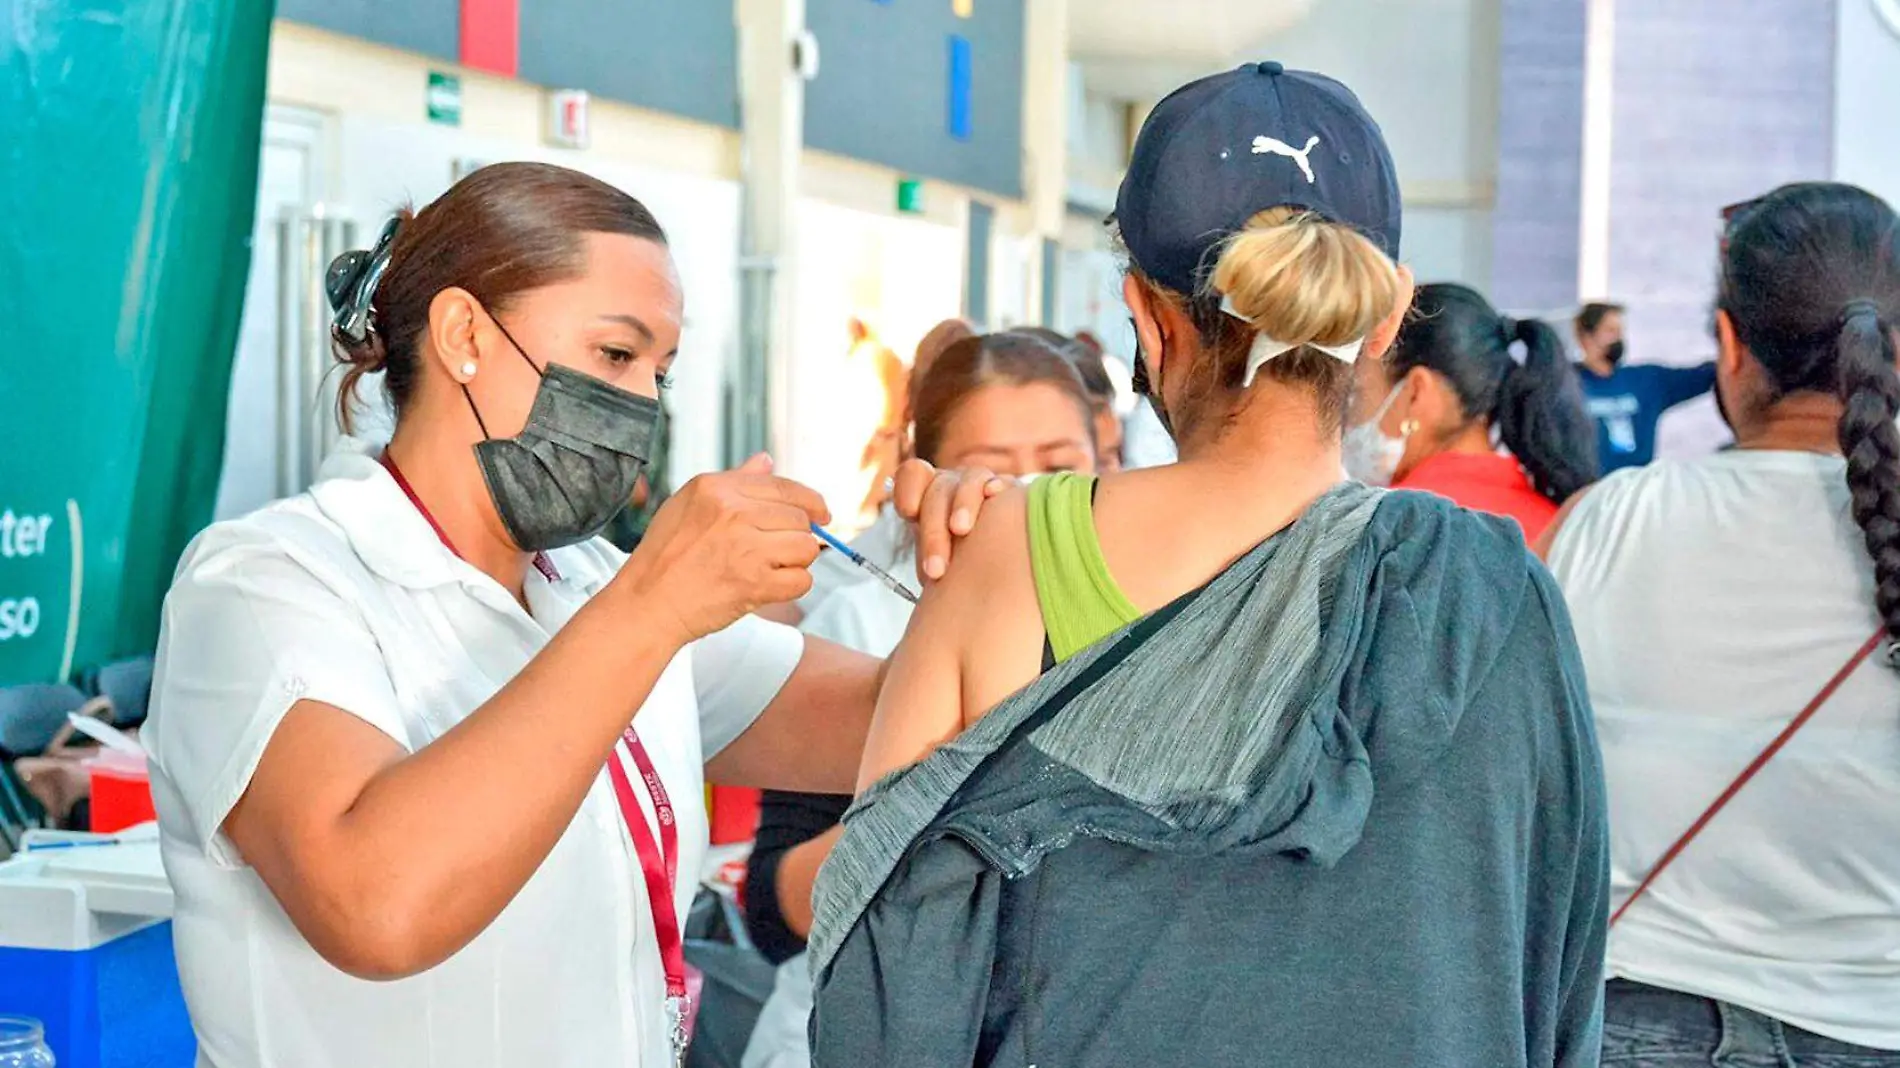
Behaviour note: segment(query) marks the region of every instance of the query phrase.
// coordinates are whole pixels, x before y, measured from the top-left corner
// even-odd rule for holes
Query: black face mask
[[[1626,352],[1625,342],[1620,339],[1610,344],[1605,350],[1603,357],[1613,366],[1619,365],[1624,359]]]
[[[514,438],[491,438],[465,385],[462,390],[486,438],[474,450],[504,528],[517,546],[525,552],[541,552],[585,541],[600,532],[627,503],[650,456],[660,412],[658,401],[617,388],[599,379],[559,365],[538,366],[498,321],[502,333],[542,379],[526,425]]]
[[[1132,374],[1131,388],[1136,395],[1147,399],[1161,426],[1170,439],[1178,442],[1178,438],[1155,384],[1148,373],[1146,357],[1140,352],[1139,332],[1135,320],[1131,317],[1130,322],[1131,330],[1137,338],[1137,351]]]

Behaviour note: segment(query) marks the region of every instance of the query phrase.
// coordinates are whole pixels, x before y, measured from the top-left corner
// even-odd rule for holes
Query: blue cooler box
[[[171,938],[171,892],[163,874],[154,827],[147,825],[119,835],[122,844],[31,849],[0,865],[0,1014],[39,1018],[60,1068],[192,1068],[197,1050],[179,984]],[[88,841],[92,836],[35,834],[28,840],[39,845]]]

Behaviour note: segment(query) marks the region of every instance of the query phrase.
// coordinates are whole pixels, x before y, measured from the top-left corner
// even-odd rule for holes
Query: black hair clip
[[[332,324],[337,335],[351,343],[359,344],[367,340],[374,327],[373,296],[388,267],[394,242],[401,224],[400,218],[392,218],[385,226],[374,248],[369,251],[357,250],[344,253],[334,260],[326,273],[325,291],[334,313]]]

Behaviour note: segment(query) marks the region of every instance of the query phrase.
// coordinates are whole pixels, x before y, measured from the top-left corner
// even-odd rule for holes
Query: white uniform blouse
[[[547,860],[492,925],[452,958],[424,974],[388,984],[357,980],[328,965],[307,943],[220,829],[290,705],[305,698],[347,709],[413,752],[445,733],[513,677],[615,572],[625,558],[600,540],[549,554],[560,579],[529,571],[526,613],[501,587],[451,554],[367,449],[348,443],[309,492],[203,533],[184,557],[166,605],[147,741],[166,869],[176,892],[175,938],[180,974],[200,1044],[199,1065],[217,1068],[509,1068],[527,1064],[557,1068],[671,1064],[663,1006],[664,984],[646,891],[608,776],[603,772]],[[701,797],[704,762],[748,728],[789,677],[803,652],[797,631],[750,619],[684,650],[664,674],[634,722],[678,808],[681,860],[673,905],[684,918],[700,874],[708,833]],[[651,824],[651,801],[636,789]]]

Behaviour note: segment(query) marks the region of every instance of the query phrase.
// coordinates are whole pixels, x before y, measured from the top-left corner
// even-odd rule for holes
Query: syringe
[[[847,560],[879,581],[893,592],[913,605],[918,603],[919,596],[899,580],[814,522],[810,529],[826,546],[843,554]]]

